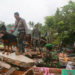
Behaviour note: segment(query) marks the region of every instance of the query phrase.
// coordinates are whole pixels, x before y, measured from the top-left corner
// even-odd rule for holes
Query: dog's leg
[[[13,42],[14,46],[16,46],[17,50],[16,51],[16,55],[19,55],[18,51],[18,47],[16,43],[17,42]]]
[[[4,44],[4,51],[1,53],[4,54],[5,52],[6,47],[5,40],[2,40],[2,41]]]
[[[5,54],[6,47],[6,43],[4,43],[4,50],[2,54]]]
[[[8,46],[7,55],[9,55],[9,43]]]
[[[12,42],[10,45],[11,50],[10,51],[10,55],[12,52]]]
[[[15,42],[16,49],[17,47],[16,54],[17,55],[19,55],[18,51],[18,47],[16,43]]]

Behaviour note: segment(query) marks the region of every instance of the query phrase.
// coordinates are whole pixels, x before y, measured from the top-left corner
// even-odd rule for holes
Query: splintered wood
[[[4,61],[8,63],[10,63],[14,65],[20,66],[21,67],[25,67],[26,68],[34,66],[34,61],[31,59],[25,56],[21,55],[15,55],[15,53],[14,53],[7,55],[5,54],[7,53],[3,54],[2,53],[1,51],[0,53],[0,60]]]
[[[31,68],[28,69],[24,71],[17,71],[14,67],[9,70],[7,69],[1,69],[0,74],[1,75],[34,75],[33,69]]]
[[[12,68],[6,73],[4,74],[7,75],[11,75],[16,69],[14,67]]]
[[[4,68],[5,67],[0,67],[0,73]]]

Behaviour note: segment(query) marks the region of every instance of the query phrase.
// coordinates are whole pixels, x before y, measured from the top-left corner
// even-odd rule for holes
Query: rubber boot
[[[19,44],[19,54],[23,53],[22,52],[22,44]]]

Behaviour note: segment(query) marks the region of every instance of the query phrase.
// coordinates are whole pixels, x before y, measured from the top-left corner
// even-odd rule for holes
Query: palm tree
[[[29,21],[31,22],[28,23],[31,29],[32,28],[34,27],[34,22]]]

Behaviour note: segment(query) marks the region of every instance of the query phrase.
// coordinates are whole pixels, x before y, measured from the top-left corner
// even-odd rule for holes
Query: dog
[[[6,46],[8,46],[7,55],[9,55],[9,46],[11,48],[10,53],[12,53],[12,45],[16,46],[17,48],[16,53],[18,56],[18,52],[17,39],[15,35],[14,37],[14,35],[7,32],[6,29],[5,25],[2,25],[0,28],[0,32],[2,40],[2,41],[4,44],[4,49],[3,54],[5,54],[6,48]]]

